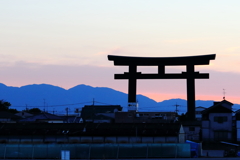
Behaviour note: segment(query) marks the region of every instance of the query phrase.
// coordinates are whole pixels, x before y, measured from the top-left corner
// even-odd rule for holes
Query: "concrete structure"
[[[200,142],[201,140],[200,134],[201,132],[201,121],[184,121],[182,122],[181,122],[183,126],[183,128],[185,132],[185,137],[186,135],[185,139],[188,140],[196,142]]]
[[[174,122],[176,118],[176,112],[140,112],[130,111],[128,112],[116,112],[115,115],[115,123],[167,123]]]
[[[179,143],[179,137],[183,143],[185,136],[184,130],[181,127],[181,123],[164,123],[146,124],[142,123],[134,124],[127,124],[95,123],[37,123],[21,123],[17,124],[16,123],[12,124],[0,124],[1,131],[0,134],[0,142],[9,143],[74,143]]]

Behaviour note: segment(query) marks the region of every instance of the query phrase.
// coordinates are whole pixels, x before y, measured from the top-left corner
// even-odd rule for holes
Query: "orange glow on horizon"
[[[174,94],[167,94],[155,93],[146,92],[142,93],[138,93],[141,94],[150,98],[158,102],[164,101],[165,100],[178,98],[182,99],[186,99],[186,95]]]
[[[187,95],[181,94],[170,94],[154,93],[150,93],[147,92],[143,93],[139,93],[150,98],[158,102],[164,101],[164,100],[180,98],[181,99],[187,99]],[[210,95],[196,95],[196,100],[205,100],[222,101],[223,99],[224,98],[220,96]],[[235,104],[240,104],[240,98],[238,97],[230,96],[232,97],[228,96],[230,97],[226,97],[226,100],[234,104],[237,103]]]

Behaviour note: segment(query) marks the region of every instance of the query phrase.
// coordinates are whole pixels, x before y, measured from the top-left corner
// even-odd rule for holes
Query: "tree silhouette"
[[[3,100],[0,100],[0,111],[8,111],[10,106],[12,105],[10,103]]]
[[[29,113],[34,114],[38,114],[42,112],[39,108],[33,108],[26,111]]]
[[[185,121],[186,119],[186,114],[182,113],[179,117],[178,119],[181,123],[181,121]]]

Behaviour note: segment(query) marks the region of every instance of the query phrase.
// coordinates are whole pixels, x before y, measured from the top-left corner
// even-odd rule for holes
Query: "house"
[[[12,113],[5,111],[0,111],[0,122],[3,123],[16,123],[20,118],[20,117],[15,115]]]
[[[201,112],[207,108],[200,106],[198,107],[196,107],[195,112],[196,116],[196,120],[201,121],[202,119],[202,113]]]
[[[236,134],[236,140],[239,144],[240,140],[240,109],[236,111],[235,114],[235,122],[236,132],[235,130]]]
[[[82,118],[77,115],[67,115],[69,116],[63,115],[57,115],[60,117],[64,120],[64,123],[81,123],[82,120],[80,119]]]
[[[174,122],[176,119],[176,112],[143,112],[129,111],[127,112],[116,112],[115,115],[115,123],[165,123]]]
[[[15,115],[20,117],[23,118],[29,117],[33,116],[33,114],[23,111],[21,111],[15,114]]]
[[[214,102],[214,105],[202,111],[202,141],[211,142],[217,142],[224,141],[231,142],[233,139],[233,127],[232,114],[232,103],[225,100],[224,100],[220,102]]]
[[[115,112],[117,112],[122,111],[122,107],[119,105],[85,105],[82,109],[81,113],[81,117],[83,120],[83,122],[101,123],[110,123],[114,121],[115,117]]]
[[[32,122],[47,123],[63,123],[64,121],[64,119],[63,118],[49,113],[43,112],[44,113],[40,113],[40,114],[25,118],[24,118],[18,121],[21,122]]]

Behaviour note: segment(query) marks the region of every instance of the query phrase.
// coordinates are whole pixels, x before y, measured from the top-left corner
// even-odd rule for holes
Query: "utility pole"
[[[26,103],[26,111],[28,111],[28,105]]]
[[[176,103],[175,105],[172,105],[176,107],[175,111],[176,113],[177,116],[179,109],[178,111],[178,107],[181,106]]]
[[[52,112],[53,112],[54,115],[55,111],[55,109],[54,107]]]
[[[45,99],[43,99],[44,103],[44,113],[45,111],[45,102],[46,104]]]
[[[64,110],[66,110],[67,118],[67,124],[68,122],[68,116],[69,108],[68,107]]]
[[[175,121],[178,121],[178,110],[179,112],[178,107],[181,106],[176,103],[175,105],[172,105],[176,107],[175,112]]]
[[[68,116],[69,107],[68,109],[68,107],[64,110],[66,110],[66,115]]]

